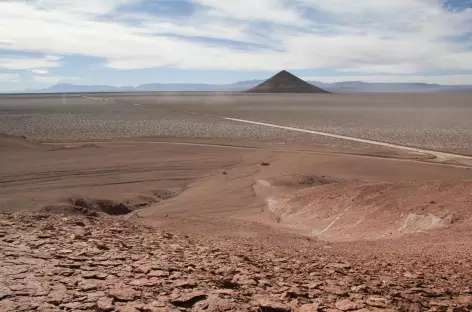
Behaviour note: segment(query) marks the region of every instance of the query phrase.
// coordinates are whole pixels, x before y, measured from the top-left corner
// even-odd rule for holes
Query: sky
[[[422,82],[446,84],[472,84],[472,0],[220,0],[0,0],[0,91],[14,91],[43,88],[58,83],[92,85],[135,86],[146,83],[209,83],[225,84],[243,80],[266,79],[284,68],[303,78],[327,82],[344,81],[388,82]]]

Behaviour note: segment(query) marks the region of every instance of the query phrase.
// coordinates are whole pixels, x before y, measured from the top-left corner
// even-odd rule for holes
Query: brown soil
[[[9,137],[1,142],[0,207],[0,311],[344,311],[465,311],[472,308],[471,272],[472,228],[470,222],[472,170],[465,164],[442,164],[418,155],[392,153],[387,149],[366,150],[357,156],[348,150],[328,150],[313,146],[280,145],[252,142],[246,146],[194,141],[151,142],[151,139],[97,143],[91,148],[83,143],[67,143],[68,149]]]

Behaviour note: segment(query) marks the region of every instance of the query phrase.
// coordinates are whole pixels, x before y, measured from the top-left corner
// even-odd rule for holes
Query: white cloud
[[[370,76],[325,76],[307,77],[303,77],[303,79],[313,81],[317,81],[329,83],[338,82],[353,81],[357,81],[373,83],[424,83],[447,85],[472,85],[472,75],[454,75],[432,76],[424,76],[426,75],[418,76],[381,76],[374,75]]]
[[[80,77],[68,76],[34,76],[33,79],[36,82],[44,84],[49,84],[63,82],[72,82],[80,80]]]
[[[28,70],[31,72],[37,74],[44,75],[49,73],[49,71],[44,69],[31,69],[33,70]]]
[[[0,81],[5,82],[17,82],[19,79],[19,75],[17,74],[13,74],[7,73],[9,74],[1,73],[0,74]]]
[[[42,0],[29,5],[25,2],[0,2],[0,38],[9,44],[1,46],[12,50],[58,55],[81,55],[103,58],[107,67],[119,69],[135,69],[166,66],[189,69],[261,70],[330,68],[342,73],[403,74],[413,74],[426,71],[443,70],[453,71],[472,70],[472,52],[470,39],[450,40],[449,36],[464,36],[472,26],[472,9],[455,12],[445,10],[439,0],[358,1],[352,0],[257,0],[224,1],[220,0],[191,0],[202,8],[183,21],[150,16],[145,13],[114,15],[119,6],[140,0],[88,0],[80,1],[58,0]],[[60,59],[0,57],[0,67],[11,69],[33,69],[59,66]],[[219,45],[213,42],[184,39],[178,36],[189,36],[242,41],[270,45],[269,49],[246,49],[242,47]],[[297,7],[301,2],[305,7]]]
[[[25,70],[32,69],[40,67],[47,68],[52,67],[56,67],[60,66],[60,60],[61,58],[57,56],[47,55],[43,57],[30,57],[6,55],[0,55],[0,68],[3,68],[11,70]]]
[[[260,21],[276,21],[277,23],[294,24],[302,24],[302,21],[296,11],[287,7],[285,1],[281,0],[244,0],[232,1],[210,0],[193,0],[194,3],[207,7],[209,9],[205,13],[211,16],[221,17],[229,19]]]
[[[49,10],[53,9],[55,10],[68,12],[78,14],[90,15],[105,14],[110,12],[123,5],[128,4],[135,2],[139,2],[141,0],[79,0],[81,1],[73,0],[38,0],[40,1],[31,2],[30,4],[35,6],[39,9],[44,10]]]
[[[170,21],[155,22],[155,20],[146,16],[141,16],[142,25],[145,27],[141,30],[143,34],[166,35],[170,34],[183,36],[216,39],[226,39],[231,38],[231,40],[257,43],[261,43],[261,38],[256,36],[251,36],[250,34],[246,33],[244,28],[241,24],[234,23],[232,28],[227,26],[229,25],[216,22],[212,24],[208,24],[201,20],[201,26],[197,28],[195,24],[197,20],[191,20],[186,23],[181,21],[177,23]]]
[[[414,12],[421,10],[422,11],[428,8],[434,10],[438,8],[439,1],[433,0],[402,0],[390,1],[368,0],[361,1],[345,0],[332,0],[328,1],[322,0],[300,0],[308,5],[313,6],[325,12],[334,12],[342,14],[358,14],[356,15],[380,14],[391,15],[389,14],[409,11]]]

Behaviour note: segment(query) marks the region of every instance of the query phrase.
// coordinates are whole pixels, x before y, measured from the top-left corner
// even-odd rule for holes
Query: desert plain
[[[0,95],[0,311],[468,311],[472,309],[472,95],[466,94],[265,94],[191,92],[187,93],[126,93]]]

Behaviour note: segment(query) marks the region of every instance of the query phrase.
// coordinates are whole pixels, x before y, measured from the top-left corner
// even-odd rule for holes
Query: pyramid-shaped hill
[[[307,82],[284,70],[259,85],[246,91],[248,93],[329,93],[328,91],[324,90],[313,85]]]

